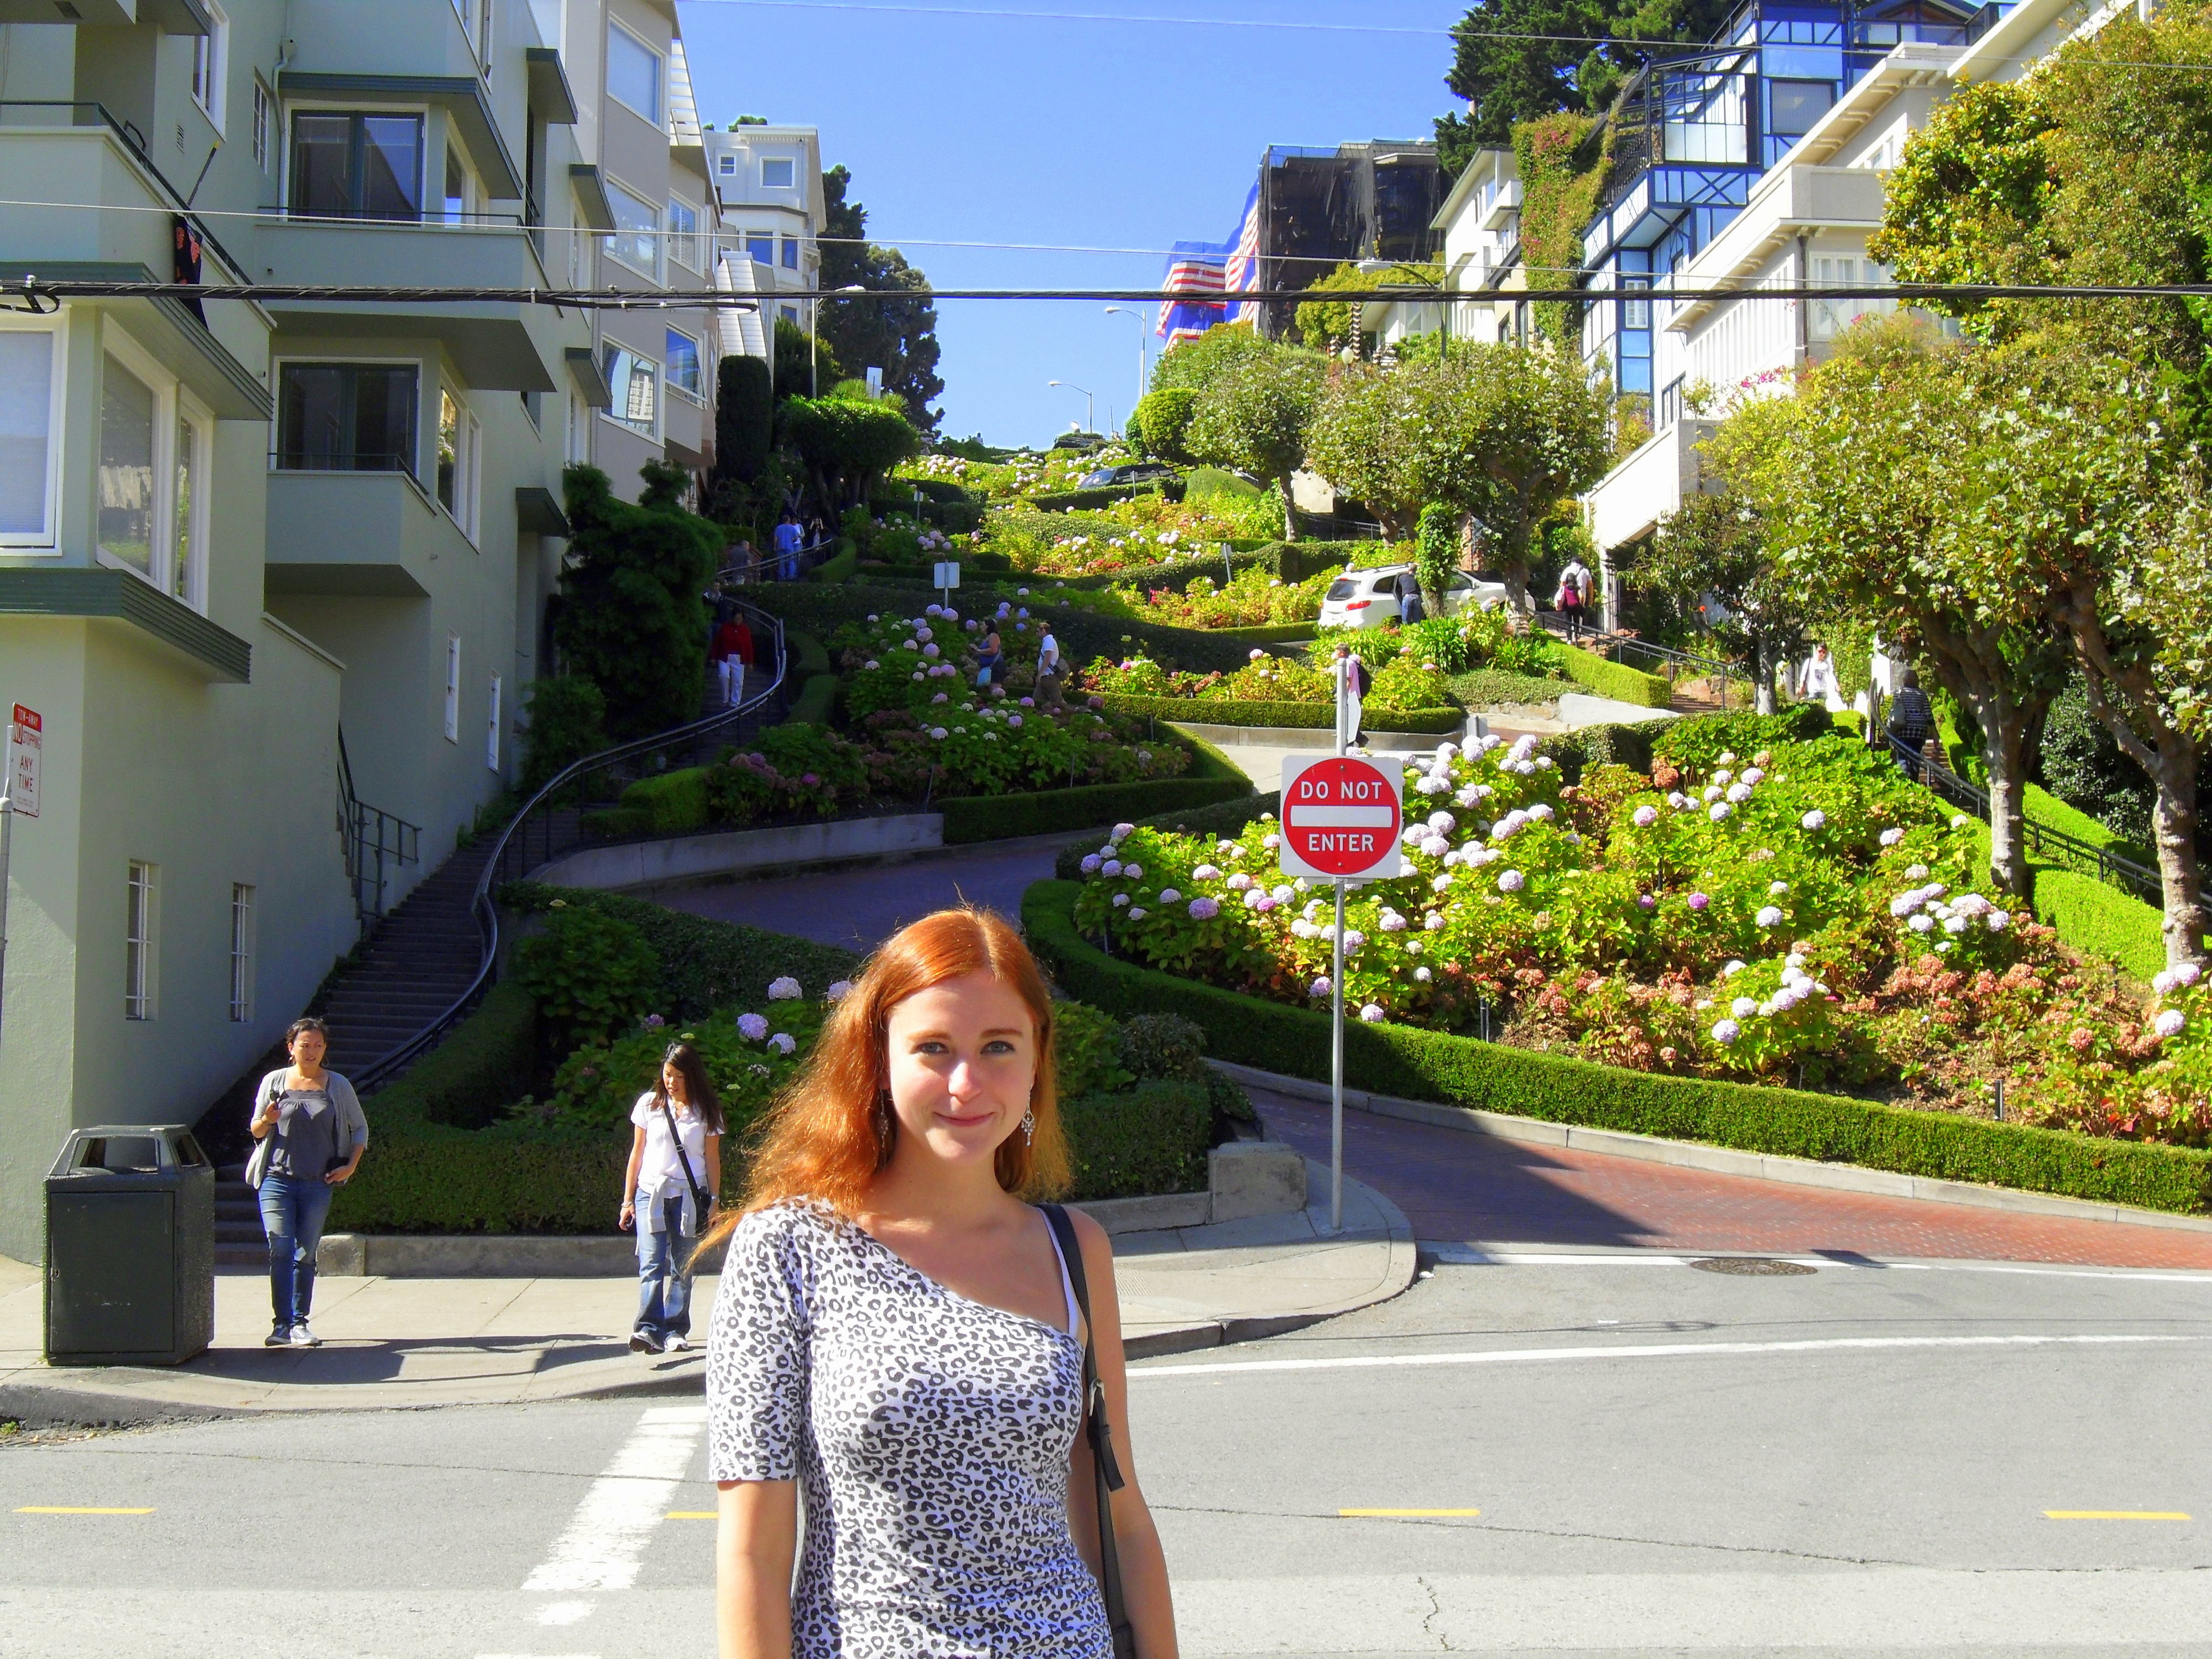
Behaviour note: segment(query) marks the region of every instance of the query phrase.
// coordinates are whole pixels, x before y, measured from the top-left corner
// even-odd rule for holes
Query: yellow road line
[[[20,1514],[127,1516],[148,1515],[155,1512],[151,1507],[137,1508],[113,1507],[27,1505],[17,1508],[15,1512]]]
[[[1469,1517],[1480,1516],[1481,1510],[1473,1508],[1340,1508],[1338,1512],[1340,1518],[1369,1517],[1408,1518],[1450,1517]]]
[[[2043,1512],[2046,1518],[2056,1520],[2126,1520],[2146,1521],[2189,1521],[2193,1518],[2189,1513],[2175,1511],[2089,1510],[2050,1510]]]
[[[714,1520],[719,1518],[718,1511],[671,1511],[665,1517],[672,1520]]]

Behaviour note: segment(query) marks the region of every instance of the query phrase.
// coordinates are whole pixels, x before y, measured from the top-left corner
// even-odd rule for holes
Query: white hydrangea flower
[[[797,979],[787,975],[778,977],[770,983],[767,994],[770,1000],[793,1000],[803,996],[802,987]]]

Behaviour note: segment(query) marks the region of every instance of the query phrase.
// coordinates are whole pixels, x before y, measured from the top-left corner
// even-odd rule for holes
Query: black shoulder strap
[[[1084,1382],[1086,1407],[1085,1430],[1093,1454],[1103,1599],[1117,1654],[1134,1652],[1123,1594],[1109,1494],[1126,1485],[1112,1449],[1111,1432],[1092,1340],[1092,1322],[1081,1248],[1065,1206],[1053,1203],[1039,1206],[1053,1231],[1084,1323]]]
[[[665,1118],[675,1152],[694,1200],[696,1220],[702,1230],[706,1224],[708,1198],[693,1170],[668,1097],[656,1091],[656,1102]]]

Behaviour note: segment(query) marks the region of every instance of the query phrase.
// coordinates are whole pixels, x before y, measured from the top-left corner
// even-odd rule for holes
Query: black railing
[[[495,896],[500,886],[586,846],[603,844],[607,838],[592,836],[586,815],[593,807],[611,804],[631,782],[690,761],[710,746],[732,738],[769,712],[781,696],[786,678],[786,646],[782,619],[742,600],[730,601],[746,614],[757,643],[757,655],[773,668],[763,684],[748,689],[741,702],[683,726],[609,748],[569,764],[536,792],[497,836],[472,892],[470,906],[481,935],[479,965],[467,988],[428,1024],[351,1078],[357,1090],[366,1091],[389,1081],[434,1044],[473,1009],[497,977],[501,925]]]
[[[1717,682],[1719,699],[1723,708],[1727,708],[1728,680],[1748,681],[1753,678],[1743,666],[1621,634],[1603,635],[1587,629],[1577,646],[1616,662],[1656,664],[1658,672],[1670,679],[1680,678],[1686,668]],[[1536,621],[1549,631],[1565,639],[1568,627],[1562,613],[1555,611],[1536,612]]]
[[[356,793],[342,729],[338,738],[337,824],[348,877],[353,889],[357,919],[366,927],[382,918],[388,873],[403,865],[420,862],[420,827],[360,800]]]

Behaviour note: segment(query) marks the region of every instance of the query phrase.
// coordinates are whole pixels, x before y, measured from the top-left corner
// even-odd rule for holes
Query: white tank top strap
[[[1048,1236],[1052,1243],[1062,1284],[1066,1316],[1066,1329],[1072,1337],[1079,1337],[1079,1312],[1066,1259],[1056,1232],[1048,1226]]]

